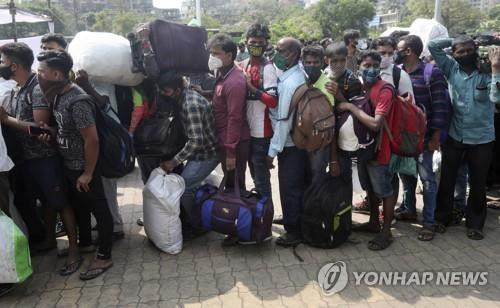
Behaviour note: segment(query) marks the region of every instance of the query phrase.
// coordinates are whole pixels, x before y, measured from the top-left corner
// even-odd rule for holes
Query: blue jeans
[[[300,234],[300,220],[303,208],[303,196],[306,188],[309,182],[307,178],[308,176],[307,170],[309,166],[307,152],[293,146],[291,147],[285,147],[282,152],[278,156],[278,175],[282,210],[285,230],[289,233]]]
[[[468,183],[468,167],[465,161],[460,168],[457,175],[454,194],[454,208],[465,212],[466,206],[467,185]]]
[[[195,194],[201,183],[211,172],[215,169],[219,162],[217,157],[213,157],[213,158],[201,161],[188,161],[183,170],[181,175],[185,182],[185,191],[181,198],[181,204],[185,211],[186,217],[186,221],[192,225],[198,225],[197,222],[192,221],[193,216],[192,213],[195,209],[194,207],[195,201]]]
[[[272,194],[270,176],[271,178],[270,171],[267,165],[267,156],[269,148],[270,142],[270,138],[256,138],[252,137],[250,141],[250,157],[248,161],[249,169],[254,182],[254,185],[258,193],[263,197],[268,197],[270,198]]]
[[[436,176],[432,168],[433,152],[426,150],[418,157],[417,164],[418,173],[422,182],[423,188],[423,200],[424,204],[423,211],[423,225],[431,225],[435,223],[434,214],[436,208],[437,188],[437,181]],[[408,175],[400,174],[400,177],[403,183],[403,200],[404,208],[409,212],[416,213],[416,192],[417,178]]]

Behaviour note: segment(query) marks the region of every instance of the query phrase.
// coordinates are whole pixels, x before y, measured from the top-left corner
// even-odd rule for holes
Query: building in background
[[[498,5],[500,5],[500,0],[469,0],[469,2],[471,5],[473,7],[482,11],[483,12],[487,12],[495,6]]]

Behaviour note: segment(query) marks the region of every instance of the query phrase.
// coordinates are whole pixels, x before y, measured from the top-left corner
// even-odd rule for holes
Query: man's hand
[[[334,96],[336,96],[338,92],[338,83],[332,80],[325,84],[325,89]]]
[[[3,107],[0,107],[0,122],[1,122],[5,121],[8,117],[8,113],[6,111]]]
[[[45,123],[43,122],[39,122],[39,127],[50,131],[52,133],[48,134],[42,134],[38,136],[38,140],[39,140],[46,143],[50,143],[51,141],[51,140],[55,139],[56,133],[56,132],[55,128],[49,126]]]
[[[226,169],[227,171],[231,171],[235,169],[236,167],[236,158],[226,158]]]
[[[489,49],[489,53],[488,54],[490,62],[491,62],[492,70],[493,73],[500,73],[500,47],[498,46],[496,46]]]
[[[76,184],[76,188],[78,192],[88,192],[90,191],[90,187],[89,185],[92,180],[92,175],[88,175],[84,173],[79,177],[78,178]]]
[[[353,106],[352,104],[343,102],[344,103],[341,103],[337,105],[336,104],[336,109],[341,112],[350,111]]]
[[[177,163],[173,160],[169,160],[161,163],[160,166],[165,172],[169,173],[173,171],[177,165]]]
[[[79,86],[83,88],[84,88],[90,85],[88,73],[84,70],[78,70],[76,73],[75,81],[74,82]]]
[[[329,163],[329,168],[331,176],[336,177],[340,175],[340,167],[338,161],[334,161]]]
[[[428,143],[428,148],[430,152],[435,152],[433,151],[439,150],[440,144],[440,131],[435,131],[437,132],[434,132],[431,138]]]
[[[267,156],[266,161],[267,159],[267,163],[268,169],[274,169],[275,167],[273,163],[274,159],[273,157]]]

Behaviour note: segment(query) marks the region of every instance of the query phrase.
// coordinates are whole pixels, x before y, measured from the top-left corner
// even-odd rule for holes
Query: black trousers
[[[98,248],[97,259],[111,259],[113,227],[113,219],[106,200],[103,187],[100,173],[96,170],[90,183],[90,188],[89,192],[81,192],[77,191],[76,186],[77,179],[84,172],[79,170],[71,170],[66,167],[64,171],[66,181],[69,200],[75,210],[76,220],[79,232],[79,246],[87,246],[92,244],[91,233],[91,223],[90,214],[92,213],[96,219],[98,231]]]
[[[493,156],[494,142],[476,145],[464,144],[449,137],[443,147],[442,156],[442,164],[441,177],[438,191],[435,218],[436,222],[448,225],[452,222],[452,216],[454,200],[454,191],[457,175],[463,160],[467,162],[469,168],[470,184],[470,191],[467,203],[466,216],[466,228],[482,230],[485,222],[487,209],[486,204],[486,184],[488,173]]]

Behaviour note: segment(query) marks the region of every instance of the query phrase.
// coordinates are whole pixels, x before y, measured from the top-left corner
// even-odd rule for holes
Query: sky
[[[163,9],[174,8],[181,8],[181,3],[182,5],[183,0],[153,0],[153,6],[157,8]]]

